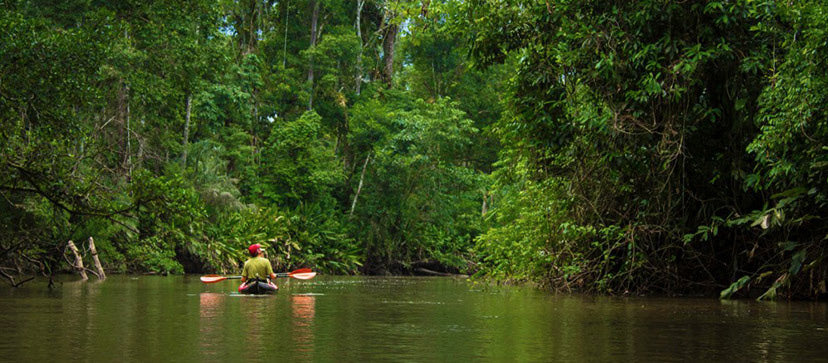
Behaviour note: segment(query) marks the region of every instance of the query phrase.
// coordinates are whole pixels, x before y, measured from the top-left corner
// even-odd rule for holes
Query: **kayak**
[[[270,294],[275,293],[278,289],[277,285],[271,281],[272,282],[268,282],[260,280],[251,280],[246,283],[242,283],[238,288],[238,292],[244,294]]]

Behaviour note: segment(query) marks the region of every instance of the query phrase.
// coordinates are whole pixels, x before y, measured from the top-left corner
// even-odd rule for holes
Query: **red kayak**
[[[253,279],[249,281],[240,285],[238,289],[239,293],[246,294],[271,294],[277,292],[278,288],[276,284],[271,281],[265,281],[257,279]]]

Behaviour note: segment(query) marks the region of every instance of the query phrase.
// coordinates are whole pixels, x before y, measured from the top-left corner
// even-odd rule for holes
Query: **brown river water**
[[[238,279],[203,285],[196,276],[112,276],[104,281],[79,282],[70,276],[50,291],[44,282],[30,282],[19,288],[0,287],[0,361],[31,362],[114,362],[343,361],[446,362],[488,361],[507,362],[602,361],[608,362],[697,361],[740,361],[757,362],[828,361],[828,303],[731,301],[693,298],[626,298],[552,294],[530,288],[493,286],[449,278],[320,276],[308,281],[280,279],[280,292],[269,296],[245,296],[234,293]]]

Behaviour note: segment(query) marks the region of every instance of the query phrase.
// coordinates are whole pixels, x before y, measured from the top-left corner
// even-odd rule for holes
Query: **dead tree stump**
[[[78,250],[73,241],[69,240],[67,244],[70,249],[73,253],[75,257],[74,266],[73,266],[80,274],[83,280],[89,280],[85,270],[81,256]]]
[[[105,279],[106,277],[104,270],[98,256],[98,253],[95,247],[93,238],[90,236],[88,241],[91,253],[95,267],[98,273],[98,279]]]

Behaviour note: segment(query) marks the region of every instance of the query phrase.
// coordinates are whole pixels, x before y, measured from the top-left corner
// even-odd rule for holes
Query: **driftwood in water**
[[[460,274],[455,274],[435,271],[420,267],[414,269],[414,271],[428,275],[440,276],[453,277],[464,278],[468,278],[469,276],[468,275]]]
[[[83,280],[89,280],[85,270],[81,256],[78,250],[73,241],[69,240],[67,244],[70,249],[73,253],[75,257],[75,260],[73,266],[80,274]]]
[[[106,277],[104,270],[98,256],[98,253],[95,247],[93,238],[89,236],[89,240],[88,240],[91,253],[97,272],[98,279],[105,279]]]

